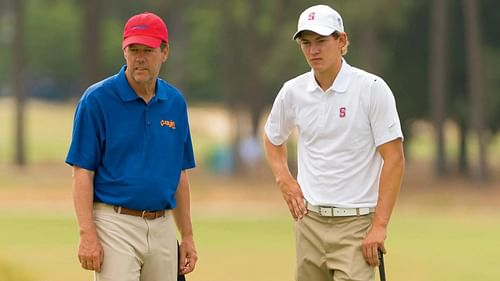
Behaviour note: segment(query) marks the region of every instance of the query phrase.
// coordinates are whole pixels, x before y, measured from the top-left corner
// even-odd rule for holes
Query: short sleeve
[[[380,77],[375,77],[371,85],[369,115],[372,131],[374,137],[375,145],[378,146],[398,138],[403,139],[403,136],[394,96],[387,84]]]
[[[189,124],[187,127],[187,135],[184,144],[183,162],[182,166],[182,170],[194,168],[195,166],[195,162],[193,149],[191,137],[190,133]]]
[[[66,160],[69,165],[81,167],[90,170],[95,170],[99,164],[101,160],[102,151],[104,143],[104,131],[102,121],[102,116],[99,116],[98,111],[94,109],[90,106],[89,100],[84,98],[78,103],[75,113],[73,125],[72,139]]]
[[[277,145],[281,145],[286,141],[293,130],[294,126],[295,126],[294,121],[293,107],[291,106],[290,97],[287,92],[286,85],[280,90],[275,100],[271,111],[267,121],[264,128],[266,135],[272,144]]]

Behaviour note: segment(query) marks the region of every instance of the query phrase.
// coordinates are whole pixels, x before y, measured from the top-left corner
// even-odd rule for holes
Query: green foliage
[[[123,22],[113,18],[109,18],[103,22],[103,30],[102,34],[103,36],[102,40],[103,44],[102,49],[103,54],[102,57],[103,62],[102,63],[104,69],[103,74],[106,75],[113,75],[118,72],[119,68],[125,63],[121,46],[122,40],[121,35],[123,31]]]
[[[121,35],[124,22],[131,14],[149,10],[160,14],[166,19],[173,38],[171,56],[163,69],[165,78],[183,91],[191,104],[216,101],[251,109],[254,114],[262,113],[270,106],[283,82],[310,69],[300,50],[290,38],[296,28],[298,14],[313,3],[305,0],[297,1],[238,0],[232,1],[210,0],[193,0],[181,2],[169,0],[128,1],[111,0],[101,2],[102,14],[102,52],[99,73],[113,75],[124,62],[121,50]],[[414,120],[429,119],[433,97],[429,96],[430,33],[435,29],[429,24],[433,0],[414,1],[369,0],[349,1],[335,0],[328,3],[341,12],[351,43],[347,59],[350,64],[362,68],[367,67],[367,54],[376,54],[376,73],[384,78],[394,92],[406,137],[410,138],[410,127]],[[73,98],[81,95],[82,65],[82,32],[84,24],[81,9],[84,2],[73,0],[26,0],[25,28],[26,50],[26,88],[28,94],[54,98]],[[470,117],[470,106],[467,84],[463,14],[461,1],[449,1],[449,25],[447,117],[467,128]],[[500,71],[499,56],[500,43],[498,10],[500,2],[493,0],[480,1],[480,25],[481,31],[484,110],[489,129],[494,132],[500,128],[498,92],[500,85],[497,75]],[[12,14],[4,9],[0,12],[0,61],[8,63],[0,63],[0,95],[11,94],[11,60]],[[371,51],[363,44],[364,32],[373,27],[376,49]]]
[[[40,79],[49,79],[57,83],[67,84],[71,81],[77,81],[81,69],[76,66],[80,65],[81,41],[81,26],[79,9],[75,1],[59,0],[47,1],[31,0],[26,2],[26,61],[26,65],[28,76]]]
[[[186,88],[186,94],[191,101],[202,100],[208,101],[221,100],[220,87],[221,82],[220,78],[220,74],[217,70],[218,60],[218,52],[224,51],[220,49],[221,38],[220,30],[220,24],[217,11],[205,5],[192,10],[188,17],[188,24],[191,28],[191,32],[187,42],[187,49],[183,50],[185,53],[185,61],[179,63],[185,64],[186,72],[185,80]],[[176,71],[177,65],[167,63],[167,72]],[[176,57],[176,50],[173,49],[171,55]]]
[[[8,94],[6,92],[7,83],[11,77],[10,78],[11,74],[8,70],[8,66],[12,59],[9,48],[12,37],[13,28],[11,24],[9,24],[10,17],[6,16],[0,17],[0,61],[4,63],[0,63],[0,96]]]
[[[429,60],[428,62],[429,53],[428,49],[429,43],[428,36],[426,31],[430,29],[429,22],[430,21],[428,7],[425,1],[418,1],[406,14],[409,22],[403,26],[396,32],[392,29],[387,28],[380,33],[382,43],[386,61],[383,70],[383,77],[389,84],[396,98],[398,109],[400,116],[403,121],[403,126],[406,126],[405,121],[409,121],[412,119],[425,119],[428,113],[430,97],[428,93],[429,85],[428,87]],[[418,19],[419,24],[410,24]]]

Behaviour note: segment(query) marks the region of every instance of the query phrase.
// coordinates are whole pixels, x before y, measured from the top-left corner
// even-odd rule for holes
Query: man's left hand
[[[181,243],[179,247],[179,273],[182,274],[187,274],[193,271],[195,267],[198,258],[197,255],[193,238],[189,237],[190,238],[183,238]]]
[[[379,265],[378,251],[379,249],[385,254],[386,252],[384,244],[385,238],[386,240],[387,231],[386,227],[373,225],[364,240],[362,246],[363,255],[366,261],[369,265],[374,267]]]

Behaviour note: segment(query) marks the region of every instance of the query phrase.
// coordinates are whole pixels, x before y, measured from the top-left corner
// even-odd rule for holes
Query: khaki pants
[[[101,272],[95,274],[95,281],[176,281],[178,264],[177,255],[176,233],[172,213],[167,211],[166,216],[150,220],[139,217],[116,213],[109,205],[97,203],[94,206],[94,218],[99,238],[104,250],[104,259]]]
[[[374,268],[368,265],[363,256],[361,248],[363,240],[370,228],[373,217],[373,214],[363,216],[341,217],[323,217],[311,211],[301,220],[297,221],[295,225],[296,235],[296,281],[371,281],[375,280]]]

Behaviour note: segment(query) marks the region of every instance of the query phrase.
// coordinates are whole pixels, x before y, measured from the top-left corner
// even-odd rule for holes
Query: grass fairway
[[[35,101],[28,103],[27,145],[29,165],[21,169],[8,164],[13,157],[13,102],[8,99],[0,99],[0,188],[0,281],[84,281],[93,280],[91,272],[80,269],[76,255],[78,234],[71,201],[71,171],[63,162],[69,142],[74,105],[47,104]],[[386,244],[389,254],[385,257],[388,281],[500,281],[500,194],[499,163],[500,141],[498,137],[490,152],[491,157],[493,181],[483,185],[467,181],[462,177],[439,180],[434,179],[429,159],[414,158],[429,161],[408,163],[402,192],[392,219]],[[198,109],[191,112],[193,135],[199,167],[191,172],[193,221],[199,258],[196,271],[188,276],[188,281],[279,281],[294,280],[294,248],[293,223],[266,166],[259,173],[252,176],[227,177],[208,173],[203,161],[209,147],[213,146],[214,134],[205,130],[205,120],[212,119],[214,112]],[[432,142],[425,138],[409,149],[416,150],[420,156],[432,155]],[[215,135],[219,135],[223,128],[215,128]]]
[[[2,209],[0,217],[0,223],[2,227],[0,234],[0,260],[6,261],[14,270],[25,273],[25,279],[20,280],[40,281],[89,280],[90,273],[85,274],[79,270],[75,252],[77,240],[77,229],[75,226],[73,216],[68,213],[57,213],[33,210],[29,212]],[[16,278],[11,281],[17,281]]]
[[[440,281],[444,280],[463,281],[477,280],[486,281],[498,281],[500,277],[500,270],[498,266],[500,243],[500,219],[496,216],[479,213],[471,215],[402,212],[396,215],[393,220],[387,246],[390,252],[386,259],[387,280],[423,281]],[[260,281],[293,280],[294,260],[293,224],[287,215],[280,212],[276,215],[251,217],[247,215],[239,215],[232,210],[229,214],[211,215],[200,214],[194,221],[199,257],[198,269],[188,277],[192,281]],[[92,280],[91,273],[80,269],[76,257],[77,233],[71,209],[55,212],[43,211],[21,212],[3,209],[0,215],[0,223],[2,227],[0,234],[0,260],[4,261],[23,274],[26,281],[77,281]]]
[[[500,257],[500,219],[496,213],[487,214],[483,213],[467,214],[467,212],[461,213],[449,213],[445,211],[438,211],[426,214],[418,213],[397,214],[393,220],[388,245],[390,253],[386,260],[386,268],[388,272],[388,280],[420,281],[425,280],[453,280],[457,281],[466,280],[476,280],[489,281],[500,280],[500,268],[498,264]]]
[[[188,280],[291,280],[293,272],[293,258],[292,223],[286,218],[280,217],[260,219],[222,216],[224,217],[206,217],[195,219],[196,234],[198,250],[200,257],[197,271],[190,276]],[[55,213],[45,212],[12,212],[8,210],[2,210],[0,217],[0,223],[2,227],[0,234],[0,260],[9,265],[10,271],[24,272],[26,276],[26,281],[77,281],[92,280],[92,274],[79,268],[76,256],[76,249],[78,241],[77,230],[72,214],[67,211]],[[0,281],[2,276],[0,270]]]

